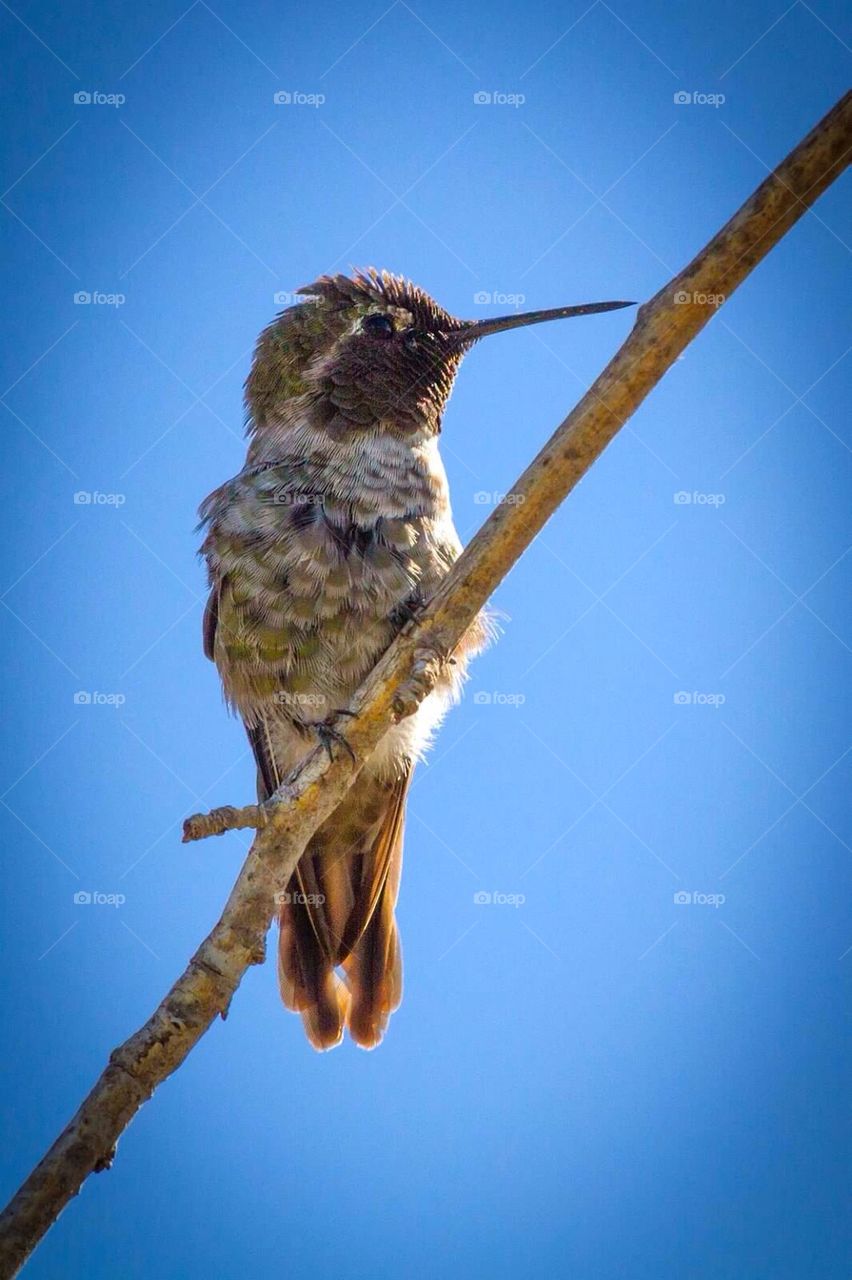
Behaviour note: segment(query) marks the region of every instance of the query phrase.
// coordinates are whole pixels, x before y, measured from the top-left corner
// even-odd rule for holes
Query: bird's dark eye
[[[383,338],[389,338],[393,336],[394,332],[393,324],[390,318],[386,315],[378,313],[373,313],[364,317],[361,326],[362,331],[374,337]]]
[[[406,348],[411,351],[417,350],[426,339],[428,335],[423,331],[412,327],[405,330],[403,337],[403,343]]]

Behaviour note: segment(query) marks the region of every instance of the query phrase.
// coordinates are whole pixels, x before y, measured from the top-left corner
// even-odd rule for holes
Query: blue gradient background
[[[408,987],[382,1049],[315,1055],[278,1001],[273,964],[249,973],[231,1009],[123,1136],[113,1171],[90,1180],[25,1270],[28,1277],[358,1277],[831,1278],[849,1275],[848,1090],[850,683],[849,196],[841,182],[802,220],[680,360],[501,587],[494,603],[509,616],[502,641],[483,658],[413,790],[400,911]],[[248,844],[241,836],[182,848],[178,830],[186,812],[253,796],[253,766],[199,645],[203,584],[193,517],[200,498],[241,466],[241,387],[255,335],[278,308],[273,297],[329,270],[373,263],[409,274],[458,315],[496,314],[475,293],[524,294],[528,308],[651,293],[692,255],[846,88],[852,25],[840,4],[513,3],[197,4],[5,6],[4,244],[2,661],[4,677],[2,1192],[11,1193],[74,1110],[114,1047],[148,1015],[217,916]],[[493,339],[466,360],[445,421],[444,447],[461,534],[467,539],[510,483],[629,331],[621,313]],[[123,106],[74,105],[75,91],[125,94]],[[73,304],[77,290],[125,294],[123,306]],[[325,95],[322,106],[273,105],[279,90]],[[77,891],[124,894],[121,907],[74,904]],[[674,104],[678,90],[726,95],[723,106]],[[474,904],[478,890],[525,896],[522,906]],[[481,91],[525,95],[523,106],[474,104]],[[121,706],[74,703],[78,690],[122,695]],[[724,895],[723,905],[676,904],[676,892]],[[79,491],[122,495],[123,505],[73,502]],[[676,504],[680,490],[725,500]],[[724,696],[682,705],[677,691]]]

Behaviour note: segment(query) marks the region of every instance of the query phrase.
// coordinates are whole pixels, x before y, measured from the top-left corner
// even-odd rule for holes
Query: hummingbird
[[[240,473],[207,496],[200,509],[210,590],[203,621],[203,651],[216,663],[227,704],[242,718],[256,763],[259,800],[268,798],[318,741],[333,751],[332,722],[405,624],[417,615],[462,551],[452,518],[447,478],[438,447],[443,415],[461,359],[479,339],[521,326],[631,306],[628,302],[602,302],[465,322],[450,315],[422,289],[401,276],[370,268],[347,275],[325,275],[297,292],[304,299],[284,310],[260,333],[245,389],[248,455]],[[485,610],[464,635],[436,688],[415,713],[388,732],[337,809],[312,836],[278,904],[278,977],[283,1005],[300,1014],[311,1046],[322,1051],[339,1044],[346,1028],[355,1044],[368,1049],[378,1045],[402,997],[402,957],[395,913],[401,873],[405,804],[414,769],[465,678],[468,662],[490,639],[494,626]]]

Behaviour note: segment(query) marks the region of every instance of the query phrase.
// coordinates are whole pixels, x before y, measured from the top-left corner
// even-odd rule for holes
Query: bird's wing
[[[213,661],[215,652],[215,641],[218,618],[219,592],[219,585],[215,584],[212,588],[208,597],[203,615],[202,636],[203,652],[208,659]]]

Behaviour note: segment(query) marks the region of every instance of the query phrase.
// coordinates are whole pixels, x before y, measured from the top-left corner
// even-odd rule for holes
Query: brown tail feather
[[[349,994],[323,953],[304,910],[298,903],[282,904],[279,916],[278,976],[282,1000],[286,1007],[301,1014],[307,1036],[314,1048],[322,1051],[336,1046],[341,1041],[349,1004]]]
[[[410,770],[394,784],[364,776],[310,843],[290,884],[290,900],[282,906],[279,951],[279,974],[284,1004],[301,1012],[310,1041],[317,1048],[331,1047],[340,1040],[345,1022],[355,1043],[370,1049],[381,1041],[390,1016],[400,1003],[402,992],[402,961],[394,914],[401,873],[404,803],[410,779]],[[335,966],[343,967],[346,987],[334,975]]]
[[[344,965],[351,987],[351,1003],[347,1019],[347,1026],[354,1042],[365,1049],[374,1048],[381,1042],[390,1016],[400,1004],[402,996],[402,959],[398,933],[394,916],[394,900],[386,886],[379,904],[352,954]]]
[[[412,774],[410,765],[395,781],[365,771],[334,813],[311,839],[290,881],[285,901],[280,905],[279,980],[284,1006],[301,1014],[309,1040],[316,1049],[327,1049],[339,1043],[347,1023],[354,1041],[367,1049],[380,1043],[391,1013],[399,1006],[402,992],[402,962],[394,915],[401,871],[405,799]],[[248,732],[259,767],[259,794],[262,798],[277,786],[281,775],[275,756],[279,744],[266,725]],[[346,984],[334,972],[342,965]]]
[[[381,1042],[391,1014],[398,1008],[402,998],[403,985],[401,948],[394,914],[402,868],[402,825],[404,801],[408,783],[408,779],[400,795],[397,816],[391,819],[394,831],[387,861],[387,872],[373,912],[344,967],[351,990],[351,1004],[347,1020],[348,1029],[355,1043],[364,1048],[374,1048]]]

